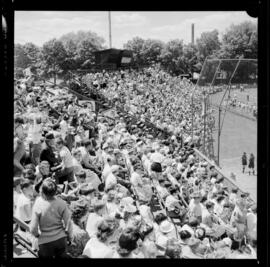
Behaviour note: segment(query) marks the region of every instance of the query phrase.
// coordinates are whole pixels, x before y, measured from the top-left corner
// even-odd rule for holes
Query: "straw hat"
[[[159,228],[162,233],[166,233],[165,234],[170,232],[173,231],[174,227],[172,223],[167,220],[165,220],[160,224]]]
[[[130,204],[126,204],[124,208],[124,211],[131,213],[135,213],[137,209],[136,208],[134,205]]]

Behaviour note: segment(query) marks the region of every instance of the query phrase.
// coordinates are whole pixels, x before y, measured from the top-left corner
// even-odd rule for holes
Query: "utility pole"
[[[110,48],[112,48],[112,44],[111,31],[111,13],[110,10],[108,14],[109,16],[109,42]]]
[[[194,44],[194,23],[192,23],[191,37],[191,43]]]
[[[205,144],[206,142],[205,143],[206,139],[206,92],[204,92],[203,99],[204,111],[203,115],[204,123],[203,133],[204,131],[203,138],[203,151],[206,156]]]
[[[220,152],[220,136],[221,132],[220,125],[221,109],[221,106],[219,106],[218,121],[218,147],[217,160],[217,164],[220,168],[219,162]]]

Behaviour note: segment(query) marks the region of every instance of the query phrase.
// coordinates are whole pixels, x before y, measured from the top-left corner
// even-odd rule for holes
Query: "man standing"
[[[57,171],[55,174],[55,178],[57,182],[57,184],[63,184],[64,180],[65,181],[71,182],[74,181],[74,170],[73,165],[72,156],[69,150],[64,144],[64,142],[62,138],[61,137],[57,137],[55,142],[56,148],[58,151],[62,162],[57,166],[52,168],[51,167],[52,171]]]
[[[242,156],[242,166],[243,168],[242,172],[244,173],[245,172],[245,168],[247,165],[247,159],[246,152],[244,152]]]
[[[54,135],[51,133],[47,133],[45,137],[45,141],[46,147],[41,151],[40,158],[40,162],[45,161],[47,161],[49,164],[51,169],[54,165],[55,167],[58,163],[58,160],[55,155],[54,150]]]
[[[255,158],[252,152],[250,155],[249,162],[249,166],[248,164],[249,170],[249,176],[251,171],[252,170],[253,175],[255,175],[254,164]]]

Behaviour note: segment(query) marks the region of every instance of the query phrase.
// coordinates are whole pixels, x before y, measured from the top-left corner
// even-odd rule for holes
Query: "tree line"
[[[250,58],[257,59],[257,25],[247,21],[237,25],[232,24],[220,38],[218,30],[215,30],[202,33],[195,43],[184,44],[182,39],[174,39],[166,43],[155,39],[144,39],[139,37],[135,37],[123,45],[124,49],[128,49],[133,51],[133,60],[135,65],[140,66],[150,65],[153,63],[160,63],[160,65],[172,74],[178,75],[187,73],[200,72],[205,58]],[[63,76],[67,74],[69,70],[80,69],[90,69],[94,64],[94,52],[99,50],[106,49],[104,38],[91,31],[79,31],[66,34],[57,39],[50,40],[39,47],[32,43],[20,44],[15,44],[15,57],[14,61],[15,65],[15,75],[19,77],[23,69],[30,67],[31,71],[44,78],[55,77],[58,75]]]

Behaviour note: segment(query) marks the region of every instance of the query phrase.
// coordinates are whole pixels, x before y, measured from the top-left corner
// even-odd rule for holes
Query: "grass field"
[[[241,188],[243,188],[249,192],[256,198],[257,196],[257,177],[251,176],[247,174],[242,174],[241,165],[241,157],[244,151],[246,152],[249,158],[250,153],[253,153],[255,157],[255,169],[256,171],[257,147],[257,121],[253,121],[244,117],[234,114],[230,112],[226,112],[220,138],[220,166],[229,172],[234,172],[239,177],[238,181]],[[248,89],[244,92],[237,91],[237,96],[239,101],[246,102],[246,94],[249,93],[251,102],[257,103],[257,89]],[[224,92],[220,92],[211,96],[213,103],[219,104]],[[218,136],[218,131],[217,130],[213,133],[215,154],[217,156]],[[216,108],[214,113],[217,129],[218,121],[218,112]],[[222,112],[221,121],[223,120],[224,112]],[[233,96],[234,91],[230,94]]]

